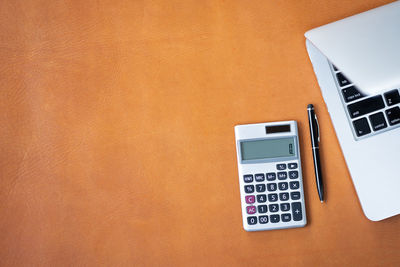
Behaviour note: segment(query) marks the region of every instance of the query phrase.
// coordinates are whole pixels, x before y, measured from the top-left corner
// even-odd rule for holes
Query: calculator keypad
[[[245,197],[247,220],[248,225],[264,224],[284,222],[299,221],[303,220],[302,207],[302,198],[300,190],[299,171],[297,162],[285,164],[276,164],[276,168],[275,172],[271,172],[251,174],[246,174],[243,176]]]

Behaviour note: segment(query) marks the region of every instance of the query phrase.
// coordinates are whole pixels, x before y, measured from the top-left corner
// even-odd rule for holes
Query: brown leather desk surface
[[[42,265],[63,266],[81,265],[138,266],[229,266],[234,265],[263,266],[377,265],[400,265],[400,216],[380,222],[370,222],[363,215],[306,52],[303,34],[308,29],[387,3],[383,0],[355,1],[105,1],[24,1],[2,0],[0,4],[0,124],[0,266]],[[247,233],[242,228],[233,126],[237,124],[290,119],[299,121],[308,225],[300,229]],[[327,204],[319,204],[315,186],[306,112],[307,103],[314,103],[318,112],[322,135],[322,154],[327,192]]]

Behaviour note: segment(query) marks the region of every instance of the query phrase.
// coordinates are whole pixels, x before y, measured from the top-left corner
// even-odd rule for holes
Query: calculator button
[[[261,195],[257,195],[257,201],[258,203],[262,203],[266,202],[267,196],[264,194],[259,194]]]
[[[259,216],[259,222],[260,224],[264,224],[268,223],[268,216],[266,215],[262,216]]]
[[[290,179],[294,179],[298,178],[298,171],[289,171],[289,177]]]
[[[247,206],[247,208],[246,206],[247,214],[252,214],[256,213],[256,207],[254,206]]]
[[[289,193],[281,193],[279,194],[279,198],[281,201],[285,201],[289,200]]]
[[[265,192],[266,191],[266,187],[265,184],[256,184],[256,191],[259,192]]]
[[[278,215],[271,215],[270,218],[271,223],[278,223],[280,220],[280,216]]]
[[[295,189],[299,189],[299,182],[297,181],[293,181],[295,182],[290,182],[290,189],[295,190]]]
[[[277,164],[276,166],[277,170],[285,170],[286,168],[286,164]]]
[[[279,172],[277,173],[278,177],[279,180],[283,180],[287,178],[287,172]]]
[[[276,174],[274,173],[268,173],[266,174],[266,178],[268,181],[272,181],[276,179]]]
[[[245,185],[244,187],[245,193],[254,193],[254,185]]]
[[[283,191],[288,189],[288,183],[286,182],[281,182],[278,184],[279,190],[282,190]]]
[[[247,221],[249,225],[253,225],[257,223],[257,217],[255,216],[250,216],[252,217],[247,217]]]
[[[296,200],[300,199],[300,192],[291,192],[291,198],[292,200]]]
[[[276,191],[277,189],[277,184],[275,183],[268,183],[267,186],[268,191]]]
[[[243,178],[245,183],[248,183],[253,182],[253,175],[252,175],[246,174],[248,175],[244,175]]]
[[[266,213],[268,210],[267,205],[259,205],[258,208],[258,213]]]
[[[301,202],[293,202],[292,205],[292,209],[293,219],[294,221],[298,221],[302,220],[302,213]]]
[[[289,169],[296,169],[298,166],[298,164],[296,163],[289,163],[288,166]]]
[[[253,195],[249,195],[251,196],[245,196],[245,200],[247,204],[250,204],[255,203],[255,196]]]
[[[281,205],[280,203],[281,211],[289,211],[290,209],[290,204],[288,203],[282,203]]]
[[[270,204],[269,207],[269,211],[272,212],[278,212],[279,210],[279,205],[277,204]]]
[[[278,195],[276,194],[269,194],[268,197],[269,202],[276,202],[278,199]]]
[[[291,214],[287,213],[288,214],[282,214],[281,217],[283,222],[289,222],[291,219]]]
[[[358,137],[371,133],[371,130],[369,126],[368,122],[366,118],[363,118],[353,121],[353,125],[355,129],[356,134]]]
[[[386,120],[385,120],[383,112],[381,112],[374,114],[369,116],[369,117],[371,124],[373,130],[376,131],[386,128],[387,126]]]
[[[399,107],[396,107],[386,110],[387,119],[388,119],[390,125],[394,125],[400,123],[400,109]]]
[[[256,182],[261,182],[265,180],[265,177],[263,173],[259,174],[255,174],[255,178]]]

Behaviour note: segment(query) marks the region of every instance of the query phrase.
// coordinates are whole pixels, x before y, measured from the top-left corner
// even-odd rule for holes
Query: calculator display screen
[[[243,141],[240,143],[241,153],[242,160],[253,160],[274,158],[283,157],[288,157],[295,156],[294,141],[295,143],[294,137],[288,137],[290,138],[268,139],[261,140]]]

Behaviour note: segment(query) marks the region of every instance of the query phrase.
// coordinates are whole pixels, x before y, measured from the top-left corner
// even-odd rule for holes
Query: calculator
[[[235,126],[235,132],[242,214],[243,226],[246,231],[254,231],[304,227],[307,223],[306,219],[305,204],[303,188],[301,164],[297,125],[296,121],[277,122],[239,125]]]

